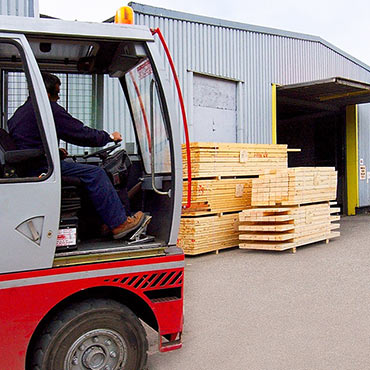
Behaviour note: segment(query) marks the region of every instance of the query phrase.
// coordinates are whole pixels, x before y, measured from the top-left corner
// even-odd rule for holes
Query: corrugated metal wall
[[[123,145],[127,148],[126,144],[131,143],[135,144],[136,140],[132,122],[122,88],[118,80],[114,78],[104,77],[104,98],[103,121],[103,127],[106,131],[111,133],[115,131],[118,131],[122,133],[123,141]],[[134,150],[136,153],[136,146],[134,146]]]
[[[271,143],[272,138],[271,83],[288,84],[315,80],[338,76],[370,83],[370,72],[369,67],[321,39],[316,37],[230,22],[157,8],[134,3],[130,3],[135,12],[135,23],[160,28],[167,42],[176,66],[188,113],[190,136],[195,132],[197,123],[192,121],[192,73],[207,74],[240,81],[238,85],[238,119],[239,123],[237,141],[242,142]],[[370,165],[370,104],[359,105],[359,157]],[[360,181],[360,206],[370,205],[370,188],[366,181]],[[182,129],[180,121],[178,129]]]
[[[320,42],[309,40],[232,28],[225,26],[218,26],[171,18],[171,11],[161,12],[161,16],[143,13],[145,9],[153,13],[153,8],[131,3],[135,11],[135,22],[154,28],[159,27],[167,42],[176,66],[188,111],[191,111],[192,97],[188,92],[191,72],[209,74],[229,79],[240,81],[241,94],[240,111],[243,115],[240,120],[242,136],[237,141],[271,143],[271,83],[286,84],[308,81],[336,76],[340,76],[363,81],[370,82],[370,72]],[[192,117],[188,117],[192,126],[197,124],[191,121]],[[191,129],[196,130],[196,126]]]
[[[0,15],[24,16],[31,17],[39,16],[38,11],[38,0],[0,0]]]

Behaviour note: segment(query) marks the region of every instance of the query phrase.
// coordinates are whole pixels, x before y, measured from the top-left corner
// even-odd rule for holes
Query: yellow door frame
[[[356,207],[359,207],[359,190],[358,167],[358,110],[356,105],[351,105],[346,107],[346,165],[347,199],[347,215],[356,215]]]
[[[277,144],[277,84],[273,83],[272,84],[272,144]]]

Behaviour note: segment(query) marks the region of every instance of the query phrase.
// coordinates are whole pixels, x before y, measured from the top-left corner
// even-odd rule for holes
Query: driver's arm
[[[97,130],[84,125],[82,122],[72,116],[62,107],[56,103],[52,102],[51,104],[58,138],[75,145],[93,147],[100,147],[105,145],[110,142],[123,140],[121,136],[118,132],[114,132],[112,136],[104,130]]]

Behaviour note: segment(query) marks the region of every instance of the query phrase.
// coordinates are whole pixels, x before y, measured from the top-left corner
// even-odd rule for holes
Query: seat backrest
[[[0,128],[0,176],[1,178],[6,177],[6,178],[10,177],[14,177],[16,176],[14,168],[9,168],[9,166],[7,166],[5,157],[7,152],[17,149],[12,139],[6,130]]]
[[[6,177],[4,178],[14,177],[25,176],[27,169],[31,168],[32,163],[28,160],[30,159],[40,157],[42,151],[37,149],[32,149],[18,150],[12,138],[8,132],[0,127],[0,177]]]
[[[0,128],[0,149],[4,152],[13,150],[17,150],[17,148],[14,142],[8,132],[2,128]]]

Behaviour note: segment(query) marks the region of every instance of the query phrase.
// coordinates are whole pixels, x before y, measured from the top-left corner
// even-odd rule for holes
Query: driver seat
[[[0,127],[0,177],[5,178],[12,178],[23,177],[27,176],[27,172],[30,168],[30,166],[34,167],[35,163],[35,159],[40,159],[43,155],[43,151],[40,149],[26,149],[18,150],[12,138],[8,132],[4,129]]]

